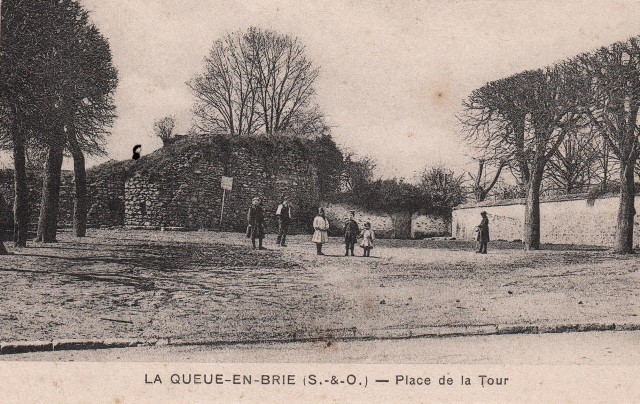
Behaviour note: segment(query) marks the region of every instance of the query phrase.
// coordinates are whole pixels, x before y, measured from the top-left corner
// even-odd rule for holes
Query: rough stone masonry
[[[253,197],[261,197],[265,211],[266,227],[272,231],[276,230],[275,210],[285,195],[293,205],[294,227],[297,231],[305,230],[310,225],[313,211],[318,205],[320,199],[316,168],[308,157],[310,151],[300,141],[273,143],[253,139],[242,141],[222,137],[214,138],[195,137],[177,144],[140,160],[141,164],[132,171],[124,182],[124,225],[134,227],[139,226],[147,228],[180,227],[187,229],[216,229],[242,231],[246,228],[246,213]],[[223,191],[220,184],[223,176],[233,177],[233,189],[225,193],[224,213],[220,225]]]
[[[252,198],[258,196],[263,199],[267,229],[272,232],[277,228],[275,210],[285,195],[292,204],[294,217],[292,231],[307,231],[320,200],[316,168],[309,157],[312,150],[302,141],[275,142],[257,139],[232,139],[222,136],[189,136],[138,160],[112,161],[87,170],[88,192],[88,227],[118,227],[122,226],[152,228],[172,227],[244,231],[246,227],[246,213]],[[65,171],[62,177],[60,209],[58,224],[61,228],[73,226],[73,172]],[[0,194],[4,203],[2,207],[2,226],[4,230],[12,229],[13,170],[2,170],[0,174]],[[40,172],[29,172],[30,225],[34,230],[37,223],[42,184]],[[233,177],[233,189],[226,192],[222,227],[220,221],[222,195],[221,176]]]

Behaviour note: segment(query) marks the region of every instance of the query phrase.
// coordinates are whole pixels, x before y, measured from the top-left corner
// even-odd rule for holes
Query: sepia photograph
[[[342,401],[352,402],[534,402],[554,396],[556,402],[632,402],[640,399],[636,375],[640,361],[640,219],[634,206],[640,191],[640,3],[632,0],[453,0],[324,0],[299,2],[288,0],[0,0],[0,289],[0,373],[71,369],[125,369],[138,395],[94,396],[95,402],[155,402],[146,389],[161,388],[167,402],[202,402],[204,396],[186,398],[187,387],[201,394],[226,388],[222,402]],[[29,394],[28,402],[82,402],[97,393],[73,375],[75,387]],[[409,391],[444,391],[447,385],[465,390],[464,396],[402,396]],[[602,372],[596,381],[569,375],[593,373]],[[25,389],[32,384],[18,381],[5,389]],[[26,402],[4,390],[8,402]],[[340,365],[362,370],[339,373]],[[264,370],[278,363],[278,373]]]

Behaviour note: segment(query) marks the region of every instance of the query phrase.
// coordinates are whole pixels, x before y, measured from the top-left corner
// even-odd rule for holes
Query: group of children
[[[360,245],[364,249],[363,256],[369,257],[371,249],[373,249],[375,234],[371,227],[370,222],[364,223],[364,228],[361,232],[358,224],[355,220],[355,211],[351,211],[349,219],[344,226],[345,248],[345,256],[348,256],[350,252],[352,257],[354,254],[354,248],[358,238],[362,238]]]
[[[359,226],[355,219],[355,211],[351,211],[348,221],[344,224],[345,256],[349,255],[354,256],[354,249],[359,237],[363,239],[360,244],[364,251],[363,256],[370,257],[370,252],[374,245],[375,235],[369,222],[364,223],[364,230],[360,231]],[[317,254],[322,256],[322,244],[328,242],[328,236],[329,224],[325,217],[324,209],[320,208],[313,224],[314,230],[314,234],[312,240],[317,246]]]

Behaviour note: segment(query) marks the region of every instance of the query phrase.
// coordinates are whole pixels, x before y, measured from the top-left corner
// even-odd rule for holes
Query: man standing
[[[481,214],[482,218],[481,223],[477,226],[479,230],[479,249],[476,253],[487,254],[487,245],[490,240],[489,231],[489,222],[486,211],[482,211]]]
[[[276,216],[278,220],[278,229],[277,244],[282,247],[286,247],[286,236],[287,236],[291,220],[291,211],[288,200],[285,198],[281,204],[278,207],[276,211]]]
[[[251,239],[252,243],[253,249],[256,249],[256,238],[259,242],[258,248],[261,250],[265,249],[262,244],[263,244],[264,232],[264,215],[262,206],[261,205],[261,199],[257,197],[252,200],[252,204],[247,214],[248,227],[247,234]]]

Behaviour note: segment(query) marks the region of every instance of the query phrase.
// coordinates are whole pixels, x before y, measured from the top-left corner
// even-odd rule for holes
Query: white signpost
[[[222,231],[222,224],[224,208],[225,197],[226,195],[226,190],[232,190],[233,180],[233,178],[231,177],[222,176],[221,183],[221,187],[223,191],[220,220],[220,228]]]

